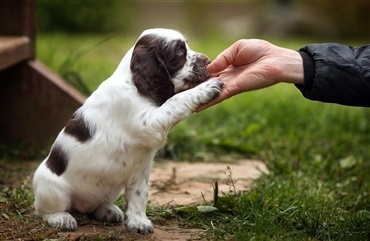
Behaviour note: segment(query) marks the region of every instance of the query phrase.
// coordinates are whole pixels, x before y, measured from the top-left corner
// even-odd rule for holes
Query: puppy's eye
[[[180,48],[178,49],[176,54],[179,56],[181,56],[185,54],[185,51],[182,49]]]

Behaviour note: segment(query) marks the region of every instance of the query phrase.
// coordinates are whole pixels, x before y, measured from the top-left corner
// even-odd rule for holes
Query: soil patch
[[[155,164],[150,177],[150,193],[149,198],[151,201],[152,205],[189,205],[200,204],[206,201],[211,201],[213,197],[214,182],[218,182],[219,191],[222,193],[234,192],[240,190],[245,190],[249,188],[252,180],[258,178],[262,172],[267,173],[267,168],[263,162],[254,160],[241,160],[234,163],[197,163],[177,162],[169,161]]]

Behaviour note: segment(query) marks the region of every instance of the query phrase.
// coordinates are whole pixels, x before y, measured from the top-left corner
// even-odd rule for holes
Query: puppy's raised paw
[[[213,78],[209,80],[200,84],[197,88],[201,91],[199,96],[198,97],[199,105],[205,104],[212,100],[216,98],[220,95],[224,82],[216,78]]]
[[[77,229],[77,222],[75,218],[70,214],[67,212],[59,212],[57,213],[46,215],[42,218],[46,221],[47,221],[50,226],[57,228],[64,231],[74,230]]]
[[[218,79],[214,78],[215,79],[210,79],[210,80],[205,83],[207,83],[206,87],[210,88],[209,95],[210,99],[212,100],[219,96],[219,95],[221,92],[223,85],[224,87],[224,82]]]

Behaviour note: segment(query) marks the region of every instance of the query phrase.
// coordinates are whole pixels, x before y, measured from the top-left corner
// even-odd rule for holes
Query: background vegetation
[[[370,126],[370,109],[351,107],[315,102],[304,99],[294,86],[281,84],[267,89],[247,93],[237,96],[192,117],[181,123],[170,133],[168,144],[159,154],[158,159],[171,158],[180,161],[232,162],[244,158],[255,158],[265,161],[270,172],[257,180],[252,190],[223,194],[215,192],[216,201],[204,204],[216,207],[213,211],[199,212],[196,207],[189,206],[177,208],[163,207],[150,207],[147,212],[153,217],[161,216],[167,219],[175,219],[192,226],[204,228],[208,234],[201,239],[221,240],[370,240]],[[367,11],[369,7],[368,1],[347,1],[335,2],[335,11],[331,11],[335,1],[259,1],[238,3],[190,2],[171,3],[102,1],[62,1],[38,1],[38,22],[37,57],[58,73],[71,81],[87,94],[92,91],[113,72],[122,57],[143,29],[156,26],[176,28],[185,33],[192,48],[208,55],[211,59],[239,38],[264,38],[280,46],[296,49],[311,42],[336,42],[352,45],[368,44],[369,36]],[[5,215],[14,219],[32,221],[29,216],[32,212],[32,196],[27,186],[23,185],[18,188],[2,188],[0,203],[8,210]],[[10,155],[2,157],[2,164],[12,162]]]
[[[354,1],[339,1],[334,0],[316,1],[281,0],[269,1],[164,1],[107,1],[99,0],[95,1],[83,0],[37,0],[38,31],[67,31],[71,33],[91,32],[100,33],[105,32],[138,33],[144,28],[159,26],[173,28],[199,35],[216,34],[229,38],[250,35],[256,36],[283,35],[310,36],[330,38],[352,38],[369,39],[370,31],[366,28],[370,23],[368,12],[370,8],[370,3],[364,0]]]

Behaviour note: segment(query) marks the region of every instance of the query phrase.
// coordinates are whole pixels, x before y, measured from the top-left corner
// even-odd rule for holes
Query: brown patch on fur
[[[82,143],[87,141],[92,137],[92,133],[90,129],[88,127],[85,121],[81,116],[77,116],[76,114],[73,114],[72,118],[68,121],[64,130],[65,133],[70,135],[74,137]]]
[[[55,145],[52,149],[50,154],[46,162],[47,167],[54,173],[59,176],[64,173],[64,172],[66,169],[68,164],[68,160],[67,156],[64,151],[63,151],[59,145]]]

